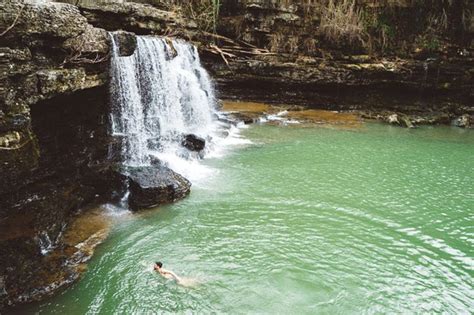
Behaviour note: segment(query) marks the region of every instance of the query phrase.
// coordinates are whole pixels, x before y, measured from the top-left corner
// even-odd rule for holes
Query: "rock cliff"
[[[26,301],[37,298],[68,282],[77,277],[72,268],[64,268],[68,255],[59,250],[52,255],[46,255],[61,246],[61,237],[72,215],[86,204],[94,200],[102,187],[93,181],[83,180],[92,174],[88,166],[104,158],[106,151],[107,127],[105,123],[106,111],[106,93],[102,88],[107,81],[108,36],[106,30],[92,27],[75,6],[57,3],[41,4],[30,4],[14,1],[0,3],[0,28],[2,32],[0,39],[1,70],[0,107],[0,221],[0,305]]]
[[[116,166],[119,159],[116,140],[110,137],[108,118],[110,113],[108,93],[110,39],[106,29],[94,26],[94,12],[67,3],[7,1],[0,4],[0,175],[0,272],[0,307],[40,299],[74,281],[80,275],[80,265],[90,253],[64,241],[74,218],[84,209],[119,198],[126,178]],[[103,21],[114,21],[122,17],[121,23],[130,23],[130,30],[149,29],[156,33],[165,32],[164,26],[173,25],[174,14],[141,4],[102,7]],[[184,185],[166,187],[166,193],[155,197],[153,203],[168,202],[187,196],[190,184],[169,169],[167,185],[175,184],[171,178],[178,178]],[[135,34],[122,31],[116,35],[121,55],[132,55],[136,45]],[[147,206],[146,202],[138,199],[135,203]],[[176,22],[177,30],[182,27]]]
[[[342,110],[356,109],[370,112],[369,116],[374,117],[380,114],[385,117],[390,112],[426,116],[426,122],[448,123],[466,113],[472,120],[474,96],[474,17],[472,13],[474,5],[467,1],[450,2],[446,1],[373,1],[365,0],[353,1],[235,0],[224,2],[218,27],[220,33],[234,39],[233,43],[220,41],[220,50],[228,63],[210,61],[208,65],[217,81],[222,96],[226,98],[237,98],[242,95],[255,101],[278,102],[304,105],[309,107]],[[236,43],[247,43],[236,49]]]
[[[200,20],[169,4],[187,5],[193,2],[154,0],[136,2],[72,1],[76,5],[64,3],[7,1],[0,4],[0,307],[40,299],[72,282],[79,276],[78,264],[87,254],[63,240],[72,219],[81,209],[117,198],[116,192],[121,190],[123,177],[115,171],[117,142],[109,136],[108,74],[110,43],[108,31],[122,31],[118,37],[121,55],[132,55],[136,45],[135,34],[180,36],[197,44],[203,60],[217,82],[221,97],[303,105],[308,107],[343,110],[365,110],[370,117],[389,116],[395,113],[429,116],[424,122],[449,123],[454,119],[465,125],[472,121],[474,90],[473,16],[464,14],[473,8],[452,6],[450,1],[441,1],[446,7],[433,6],[433,11],[422,10],[408,1],[356,1],[353,7],[337,7],[338,1],[308,1],[232,0],[222,1],[216,34],[203,27]],[[332,25],[350,14],[353,28],[342,33],[335,32]],[[185,196],[189,190],[189,182],[172,174],[186,189],[168,193],[171,200]],[[417,22],[425,28],[413,27],[413,16],[422,16]],[[148,190],[136,189],[138,195],[150,195]],[[427,26],[440,29],[433,33],[427,32]],[[443,9],[446,17],[439,21]]]

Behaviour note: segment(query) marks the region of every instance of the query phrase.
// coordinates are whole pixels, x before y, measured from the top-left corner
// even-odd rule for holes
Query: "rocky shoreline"
[[[223,100],[221,110],[225,112],[235,120],[244,122],[246,124],[268,122],[268,117],[272,117],[269,123],[280,125],[296,124],[311,125],[324,125],[359,126],[363,120],[381,122],[405,128],[415,128],[425,125],[450,125],[462,128],[473,128],[468,114],[452,119],[457,116],[441,113],[407,114],[386,110],[371,111],[367,110],[342,110],[320,109],[309,109],[305,106],[297,105],[274,104],[264,103],[228,100]]]
[[[262,36],[272,36],[268,23],[283,23],[289,32],[294,28],[302,29],[296,12],[265,6],[260,0],[234,9],[224,2],[222,22],[217,35],[201,30],[197,21],[183,15],[158,1],[153,5],[132,2],[99,4],[81,0],[78,5],[50,2],[3,1],[0,5],[0,203],[0,308],[43,298],[63,288],[78,278],[93,248],[106,233],[88,230],[80,242],[71,241],[69,235],[85,222],[80,219],[84,210],[121,198],[127,175],[132,182],[135,209],[177,200],[189,194],[190,182],[168,169],[139,170],[133,174],[118,170],[117,140],[110,136],[108,121],[110,107],[108,93],[110,44],[109,31],[120,31],[119,42],[121,55],[132,55],[136,45],[136,35],[164,35],[184,38],[196,44],[206,67],[214,78],[221,99],[293,104],[308,109],[322,109],[336,111],[357,111],[363,116],[409,127],[419,124],[456,124],[462,127],[472,127],[474,111],[474,56],[472,44],[459,53],[456,49],[443,55],[419,57],[371,56],[365,54],[318,50],[318,54],[306,55],[268,50]],[[243,15],[246,29],[244,38],[234,35],[229,26]],[[76,247],[90,238],[93,245],[86,250]]]

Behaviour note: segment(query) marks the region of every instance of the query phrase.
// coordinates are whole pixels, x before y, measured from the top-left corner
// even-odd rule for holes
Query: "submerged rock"
[[[387,116],[385,120],[390,124],[408,128],[416,128],[415,124],[412,121],[410,117],[405,115],[392,114],[388,116]]]
[[[412,129],[417,127],[413,124],[413,123],[409,117],[405,116],[403,116],[402,118],[401,116],[400,122],[401,120],[401,125],[404,127]]]
[[[400,125],[399,119],[397,114],[392,114],[387,117],[387,121],[389,124]]]
[[[470,115],[466,114],[463,115],[455,119],[454,124],[455,125],[462,128],[470,128],[471,126],[471,119]]]
[[[191,183],[185,178],[179,174],[164,166],[155,165],[157,166],[130,168],[126,170],[129,181],[129,188],[130,192],[129,201],[129,205],[132,210],[136,210],[153,207],[162,204],[173,202],[187,196],[190,191]]]
[[[193,134],[187,134],[189,135],[185,135],[183,141],[182,140],[182,145],[191,151],[200,151],[204,149],[205,145],[205,139],[204,139]]]

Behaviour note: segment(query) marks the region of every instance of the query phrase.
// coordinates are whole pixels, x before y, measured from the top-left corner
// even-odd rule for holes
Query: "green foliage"
[[[431,53],[439,51],[441,47],[441,43],[439,39],[436,35],[430,34],[425,34],[418,36],[415,41],[415,43],[416,47]]]
[[[369,13],[365,11],[364,14],[364,24],[366,32],[368,35],[368,39],[366,47],[370,52],[379,51],[384,51],[391,47],[394,40],[396,36],[396,32],[395,28],[393,24],[389,18],[383,14],[376,12]]]

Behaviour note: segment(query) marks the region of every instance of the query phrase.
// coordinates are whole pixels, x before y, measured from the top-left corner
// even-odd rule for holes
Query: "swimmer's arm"
[[[162,273],[163,275],[167,274],[171,276],[177,280],[178,281],[182,280],[173,272],[168,270],[163,270]]]
[[[171,271],[167,271],[168,275],[169,274],[176,279],[176,281],[180,282],[179,281],[181,280],[175,273]]]

